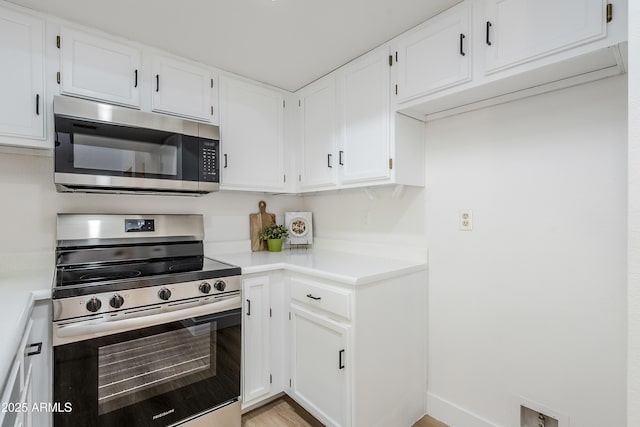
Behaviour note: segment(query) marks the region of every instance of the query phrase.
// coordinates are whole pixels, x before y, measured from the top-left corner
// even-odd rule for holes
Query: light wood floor
[[[323,425],[295,402],[286,395],[264,406],[247,413],[242,416],[242,427],[323,427]],[[449,427],[444,424],[426,415],[412,427]]]

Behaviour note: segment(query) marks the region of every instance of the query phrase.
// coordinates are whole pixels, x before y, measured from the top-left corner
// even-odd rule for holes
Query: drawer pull
[[[251,303],[250,299],[246,299],[247,305],[247,311],[246,315],[249,316],[251,315]]]
[[[339,351],[339,368],[340,370],[345,368],[344,362],[343,359],[344,354],[345,350],[343,349]]]
[[[37,349],[33,351],[31,351],[26,354],[27,356],[31,356],[41,354],[42,348],[42,342],[38,342],[40,343],[34,343],[27,346],[28,348],[32,348],[36,347]]]
[[[306,296],[311,299],[316,300],[321,300],[321,297],[316,297],[311,294],[307,294]]]

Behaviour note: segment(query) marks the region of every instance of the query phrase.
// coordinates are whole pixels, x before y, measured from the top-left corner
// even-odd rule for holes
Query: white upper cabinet
[[[140,104],[139,100],[140,66],[141,55],[140,50],[108,39],[91,35],[67,28],[62,27],[60,32],[61,66],[61,87],[62,93],[132,107],[139,108]]]
[[[9,9],[0,8],[0,56],[2,64],[0,68],[0,135],[44,139],[45,100],[44,87],[44,56],[43,43],[44,21]],[[30,143],[16,140],[12,145],[45,146],[44,142]]]
[[[221,160],[221,188],[254,191],[283,191],[286,179],[284,172],[284,119],[284,93],[241,79],[225,75],[220,77],[220,108]]]
[[[311,189],[328,186],[335,186],[337,182],[338,159],[336,153],[336,113],[335,76],[332,74],[306,87],[299,92],[301,111],[301,175],[300,184],[303,189]]]
[[[605,37],[607,32],[606,15],[607,0],[484,0],[484,24],[486,51],[485,67],[487,72],[493,72],[584,43]]]
[[[471,15],[469,2],[464,2],[427,21],[421,28],[411,31],[397,40],[393,61],[398,67],[397,101],[402,102],[471,80],[471,71],[472,49],[470,25]]]
[[[151,79],[152,99],[152,110],[159,112],[207,121],[215,121],[217,109],[213,102],[214,77],[209,69],[169,57],[154,55],[152,59]]]
[[[349,183],[385,179],[390,176],[390,137],[389,78],[388,47],[384,46],[346,65],[338,72],[339,84],[338,88],[341,123],[341,147],[338,154],[338,161],[342,183]]]

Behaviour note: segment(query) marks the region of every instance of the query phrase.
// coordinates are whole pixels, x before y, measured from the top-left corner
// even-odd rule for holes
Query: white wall
[[[628,215],[629,226],[628,259],[628,368],[628,393],[627,398],[628,410],[627,427],[640,426],[640,3],[636,1],[629,1],[629,52],[628,56],[629,62],[629,109],[628,113],[629,121],[629,190],[628,195],[629,211]]]
[[[454,427],[497,426],[518,427],[516,395],[568,416],[572,427],[617,427],[625,425],[626,305],[626,77],[618,77],[428,123],[426,147],[426,189],[409,189],[401,200],[390,199],[390,190],[379,190],[378,200],[369,200],[363,192],[305,197],[305,208],[315,212],[317,235],[334,237],[356,228],[353,238],[378,241],[388,235],[393,241],[414,243],[426,237],[429,248],[429,412]],[[474,231],[458,231],[458,210],[473,208]],[[362,221],[369,212],[368,224]]]
[[[197,213],[205,215],[205,241],[211,242],[249,240],[249,213],[258,212],[258,202],[264,199],[267,203],[267,211],[276,213],[279,222],[283,221],[284,212],[288,210],[298,210],[302,203],[298,197],[223,192],[213,193],[200,197],[84,194],[57,193],[53,184],[53,157],[45,157],[0,153],[0,196],[2,200],[2,214],[0,222],[0,257],[8,258],[8,254],[29,254],[35,252],[53,251],[55,243],[56,212],[167,213]]]

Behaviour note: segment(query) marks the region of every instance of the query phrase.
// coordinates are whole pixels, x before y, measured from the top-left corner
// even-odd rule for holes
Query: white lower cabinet
[[[270,283],[269,276],[261,276],[243,280],[243,294],[244,306],[243,311],[244,349],[243,402],[249,403],[265,395],[269,394],[271,382],[270,355]]]
[[[349,342],[349,334],[350,326],[292,304],[291,309],[291,393],[294,398],[325,424],[329,426],[350,426],[349,399],[351,364],[347,362],[350,353]]]
[[[34,410],[35,405],[39,405],[40,402],[51,402],[52,398],[51,391],[51,374],[52,370],[49,361],[50,354],[49,327],[50,317],[49,302],[36,302],[36,303],[26,326],[12,366],[9,372],[4,388],[0,394],[0,402],[4,405],[0,414],[0,427],[46,427],[52,425],[51,412]]]
[[[292,398],[327,426],[366,427],[410,426],[426,413],[426,306],[427,280],[425,271],[390,278],[374,283],[353,286],[302,274],[290,273],[287,281],[289,297],[290,387],[284,389]]]
[[[281,272],[273,272],[269,274],[250,275],[243,277],[243,311],[242,328],[243,334],[242,379],[242,409],[254,407],[263,401],[283,391],[286,374],[286,365],[284,333],[285,316],[288,311],[284,309],[283,282]]]

